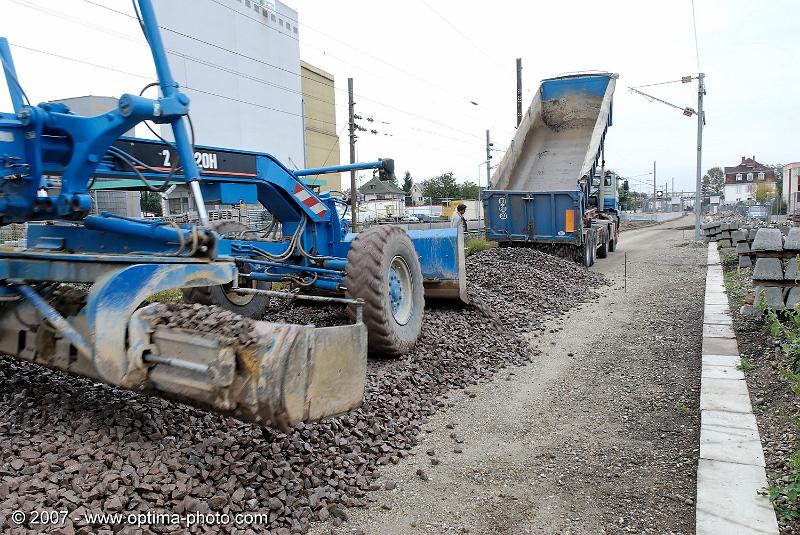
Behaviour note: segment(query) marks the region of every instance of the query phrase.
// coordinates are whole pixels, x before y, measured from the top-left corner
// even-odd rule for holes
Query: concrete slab
[[[707,410],[702,413],[701,423],[700,458],[731,462],[764,467],[765,462],[754,414],[733,413],[724,411]]]
[[[792,287],[789,291],[786,300],[785,304],[785,308],[794,309],[800,302],[800,287]]]
[[[735,338],[735,334],[731,325],[726,325],[704,324],[703,327],[703,337],[724,338]]]
[[[773,508],[767,497],[759,494],[760,490],[766,487],[767,483],[763,467],[701,458],[698,464],[698,480],[696,514],[696,535],[717,535],[726,534],[749,535],[778,535],[778,527]]]
[[[800,280],[800,254],[796,257],[790,258],[785,261],[784,266],[785,267],[784,278],[788,281],[796,281]]]
[[[780,230],[775,228],[762,228],[757,231],[751,247],[751,251],[783,251],[783,237]]]
[[[719,299],[723,297],[727,299],[727,295],[724,291],[721,285],[713,284],[706,286],[705,291],[706,298]]]
[[[741,381],[726,379],[716,379],[704,378],[702,381],[700,401],[700,406],[701,412],[710,410],[723,411],[748,414],[752,412],[749,395],[739,393],[735,394],[730,392],[714,391],[707,391],[705,383],[713,381],[721,381],[727,383],[745,383]],[[742,391],[741,387],[736,391]]]
[[[791,227],[788,232],[785,241],[785,249],[790,250],[796,251],[800,251],[800,227]]]
[[[748,256],[744,255],[738,257],[738,264],[740,268],[751,268],[753,265],[752,259]]]
[[[754,289],[754,303],[760,304],[763,299],[769,308],[776,310],[782,310],[785,308],[784,293],[784,289],[779,287],[766,287],[756,286]]]
[[[702,356],[702,365],[704,368],[710,366],[719,366],[728,367],[732,366],[734,367],[740,363],[740,359],[739,355],[719,355],[710,354]]]
[[[755,264],[752,276],[754,280],[769,280],[782,281],[784,278],[783,266],[780,259],[776,258],[757,258]]]
[[[701,379],[719,379],[742,380],[745,378],[743,372],[736,367],[736,364],[728,366],[720,365],[703,365],[701,371]]]
[[[724,338],[704,337],[702,344],[702,355],[738,355],[739,353],[737,343],[735,339]]]
[[[722,313],[726,314],[730,314],[729,308],[727,303],[722,305],[706,305],[704,309],[705,313],[709,313],[718,314]]]
[[[703,320],[704,324],[721,325],[732,325],[732,320],[730,314],[721,313],[717,314],[706,312]]]
[[[727,305],[728,303],[728,299],[726,294],[716,294],[714,295],[706,295],[704,303],[707,305],[711,304],[722,305],[722,304]]]
[[[732,241],[737,243],[740,242],[745,242],[747,238],[747,231],[745,230],[736,230],[731,233],[731,237]]]
[[[702,393],[736,396],[744,396],[749,397],[749,395],[746,382],[744,380],[722,379],[709,378],[708,380],[702,380]]]

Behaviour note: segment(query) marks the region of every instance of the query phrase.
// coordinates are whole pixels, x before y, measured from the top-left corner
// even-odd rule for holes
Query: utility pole
[[[522,118],[522,63],[521,58],[516,58],[516,69],[517,91],[517,128],[521,122]]]
[[[704,123],[703,98],[705,94],[704,79],[704,73],[700,72],[698,76],[698,105],[697,116],[698,120],[697,133],[697,157],[696,180],[695,207],[695,241],[701,241],[701,212],[702,202],[701,189],[702,145],[702,138]]]
[[[355,148],[356,138],[355,134],[354,101],[353,78],[348,78],[348,98],[349,120],[349,137],[350,159],[351,164],[355,164]],[[352,217],[351,231],[355,231],[358,222],[357,215],[357,200],[356,171],[351,169],[350,174],[351,208],[351,219]]]
[[[491,148],[493,144],[490,141],[490,131],[486,129],[486,162],[487,168],[486,172],[487,178],[487,187],[489,187],[490,175],[490,161],[492,157],[491,154]]]
[[[656,161],[654,161],[653,164],[653,211],[656,212],[656,188],[657,190],[656,181]]]

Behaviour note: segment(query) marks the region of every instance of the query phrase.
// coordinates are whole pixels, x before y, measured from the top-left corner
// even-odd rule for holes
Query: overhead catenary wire
[[[347,93],[346,89],[337,87],[333,84],[328,84],[317,79],[305,76],[301,73],[268,62],[227,48],[222,46],[179,31],[165,26],[160,26],[161,29],[180,36],[258,63],[287,73],[296,76],[298,76],[331,88],[336,91]],[[463,134],[482,139],[482,137],[472,133],[406,110],[364,95],[355,94],[356,97],[416,118]],[[91,0],[81,0],[87,3],[107,10],[129,18],[136,18],[128,13],[98,3]],[[363,67],[357,66],[357,67],[363,69]]]
[[[154,77],[124,70],[63,55],[50,51],[46,51],[14,43],[8,43],[17,48],[41,54],[47,55],[97,68],[103,69],[155,82],[156,81]],[[196,92],[262,108],[293,116],[302,117],[304,115],[289,111],[239,99],[186,85],[184,88]],[[336,123],[319,118],[307,117],[308,118],[328,124],[335,125]]]
[[[147,80],[151,82],[156,82],[153,77],[79,59],[66,56],[49,51],[41,50],[14,43],[9,43],[14,47],[74,62],[96,68],[108,70],[122,74]],[[191,86],[184,86],[185,89],[194,91],[211,96],[286,114],[299,117],[303,117],[303,115],[253,102],[224,95]],[[393,136],[420,147],[452,154],[467,158],[471,158],[472,156],[452,149],[433,146],[421,143],[418,141],[405,136],[400,136],[396,134],[392,134]],[[306,118],[332,125],[336,124],[333,122],[312,117]],[[440,134],[427,131],[434,135],[440,136]],[[472,144],[465,141],[461,141],[462,144]]]
[[[181,52],[169,49],[165,49],[167,53],[177,56],[190,61],[217,69],[238,76],[286,91],[297,94],[301,94],[305,97],[320,101],[324,103],[333,104],[333,102],[290,88],[244,73],[235,70],[231,68],[217,64],[201,58],[197,58]],[[71,16],[64,13],[32,4],[23,0],[6,0],[28,8],[77,24],[84,26],[109,35],[124,39],[136,44],[147,46],[147,41],[137,38],[99,26]],[[125,13],[111,9],[115,13],[126,15]],[[88,0],[84,0],[91,4],[101,6]]]
[[[632,89],[648,87],[664,85],[675,83],[686,83],[686,79],[679,79],[677,80],[673,80],[662,82],[653,83],[635,86],[631,86],[628,88]]]
[[[699,53],[699,48],[697,32],[697,28],[695,8],[694,0],[691,0],[692,15],[694,35],[694,40],[696,55],[697,68],[698,72],[701,72]]]
[[[388,61],[384,58],[373,55],[359,47],[350,44],[323,31],[313,27],[306,23],[290,17],[285,14],[277,14],[280,16],[304,28],[351,49],[356,52],[362,55],[370,58],[403,74],[413,78],[421,82],[457,97],[467,103],[475,105],[474,99],[454,92],[448,87],[435,83],[424,77],[420,76],[413,72],[403,68]],[[223,4],[220,0],[209,0],[212,2],[231,11],[240,16],[255,22],[271,30],[281,33],[280,30],[253,17],[245,14],[228,5]],[[342,61],[342,59],[332,55],[327,51],[304,42],[305,45],[322,51],[328,55]],[[491,111],[498,112],[484,106],[487,111]],[[360,66],[361,69],[369,73],[374,74]]]
[[[455,32],[482,54],[494,65],[499,69],[510,76],[514,76],[514,73],[509,69],[502,65],[484,50],[446,18],[435,9],[425,0],[420,0],[423,5],[424,5]]]
[[[182,52],[169,49],[164,49],[167,53],[195,63],[207,66],[253,81],[288,92],[301,95],[306,98],[333,105],[335,102],[291,88],[245,73],[240,72],[228,67],[214,63],[204,59],[191,56]],[[144,46],[148,46],[145,40],[136,38],[96,25],[87,22],[64,13],[32,4],[23,0],[7,0],[22,6],[35,10],[82,26]],[[111,10],[115,13],[121,13],[116,10]],[[88,2],[94,5],[99,5],[92,2]]]
[[[27,50],[31,52],[43,54],[79,63],[96,68],[103,69],[151,81],[155,79],[152,75],[148,76],[105,65],[100,64],[74,58],[53,52],[38,49],[14,43],[13,46]],[[281,109],[227,96],[204,89],[191,86],[185,86],[187,90],[192,90],[215,97],[225,99],[282,113],[299,117],[303,114],[296,113]],[[411,130],[436,136],[466,145],[472,145],[472,142],[447,135],[441,132],[436,132],[422,128],[421,127],[403,125]],[[418,139],[412,139],[402,136],[397,137],[406,140],[412,144],[432,150],[437,150],[457,155],[468,158],[473,156],[447,148],[432,147],[430,144],[420,143]],[[460,130],[415,114],[411,115],[427,121],[464,134],[477,139],[482,139],[482,137],[466,131]],[[183,54],[167,51],[187,59],[218,68],[226,69],[224,67],[196,58]],[[142,44],[147,44],[143,41],[126,35],[111,31],[104,32],[130,41]],[[135,17],[112,8],[98,4],[89,0],[83,0],[89,3],[103,8],[130,18],[135,18]],[[367,97],[361,97],[367,100],[374,101],[376,104],[389,107],[405,113],[405,110],[400,110],[394,107]],[[82,21],[73,19],[71,22],[85,25],[103,32],[103,28],[87,24]],[[323,123],[332,125],[336,123],[322,119],[316,119],[312,117],[307,118],[317,120]],[[54,12],[50,10],[38,9],[51,15],[57,16],[59,12]],[[31,6],[17,0],[10,0],[26,7],[31,7]],[[227,70],[236,75],[245,75],[228,68]],[[383,132],[380,133],[384,135],[396,135]],[[261,82],[269,83],[261,79]],[[242,55],[235,52],[231,51],[235,54]]]

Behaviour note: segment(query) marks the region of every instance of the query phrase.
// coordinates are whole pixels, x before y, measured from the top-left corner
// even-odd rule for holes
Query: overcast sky
[[[545,2],[436,0],[409,0],[405,2],[286,0],[299,13],[301,58],[335,75],[338,129],[346,128],[347,76],[354,78],[358,114],[374,117],[379,136],[362,133],[357,147],[360,161],[393,156],[399,176],[408,169],[417,181],[452,170],[459,179],[485,183],[485,130],[490,129],[496,148],[506,148],[513,135],[515,122],[515,58],[522,57],[525,108],[542,78],[579,70],[601,70],[619,73],[614,105],[614,124],[607,136],[607,165],[637,180],[630,184],[642,190],[652,188],[652,161],[656,160],[658,184],[675,182],[676,189],[694,190],[696,119],[683,116],[680,111],[630,93],[627,87],[672,80],[698,72],[690,0],[651,1],[631,0]],[[703,167],[735,165],[744,154],[767,164],[800,160],[800,147],[793,128],[800,123],[797,89],[800,85],[800,31],[800,1],[695,0],[700,68],[706,75],[707,88]],[[0,34],[19,45],[115,68],[126,73],[108,71],[12,46],[19,77],[33,102],[89,94],[114,96],[139,90],[153,70],[135,21],[82,0],[0,0]],[[697,85],[676,83],[643,89],[680,106],[696,107]],[[128,13],[132,12],[128,0],[92,0]],[[342,162],[348,159],[346,135],[342,136]],[[0,100],[3,111],[12,109],[5,95]]]

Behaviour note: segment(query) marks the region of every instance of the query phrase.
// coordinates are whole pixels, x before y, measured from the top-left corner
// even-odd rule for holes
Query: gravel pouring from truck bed
[[[368,504],[368,491],[377,489],[376,471],[379,466],[399,462],[420,439],[420,427],[428,416],[447,406],[446,391],[488,381],[500,368],[524,364],[535,357],[525,342],[512,331],[535,330],[537,324],[593,297],[605,279],[572,262],[531,250],[514,248],[486,250],[467,259],[470,292],[483,305],[479,308],[440,303],[428,306],[420,340],[412,354],[396,360],[376,359],[369,362],[365,402],[358,411],[319,423],[298,426],[290,435],[255,426],[151,396],[120,390],[6,357],[0,357],[0,525],[5,532],[18,526],[8,517],[12,510],[69,510],[68,519],[80,518],[84,512],[260,512],[269,515],[265,526],[203,525],[200,532],[296,533],[304,532],[311,521],[332,519],[336,525],[347,519],[344,508]],[[267,320],[328,325],[345,323],[345,309],[292,304],[274,299]],[[247,337],[241,326],[231,329],[231,317],[219,309],[194,314],[192,305],[168,305],[161,309],[173,326],[197,326]],[[92,533],[112,527],[68,521],[61,532]],[[184,532],[183,525],[148,525],[144,533]],[[504,332],[497,329],[498,322],[508,327]]]

